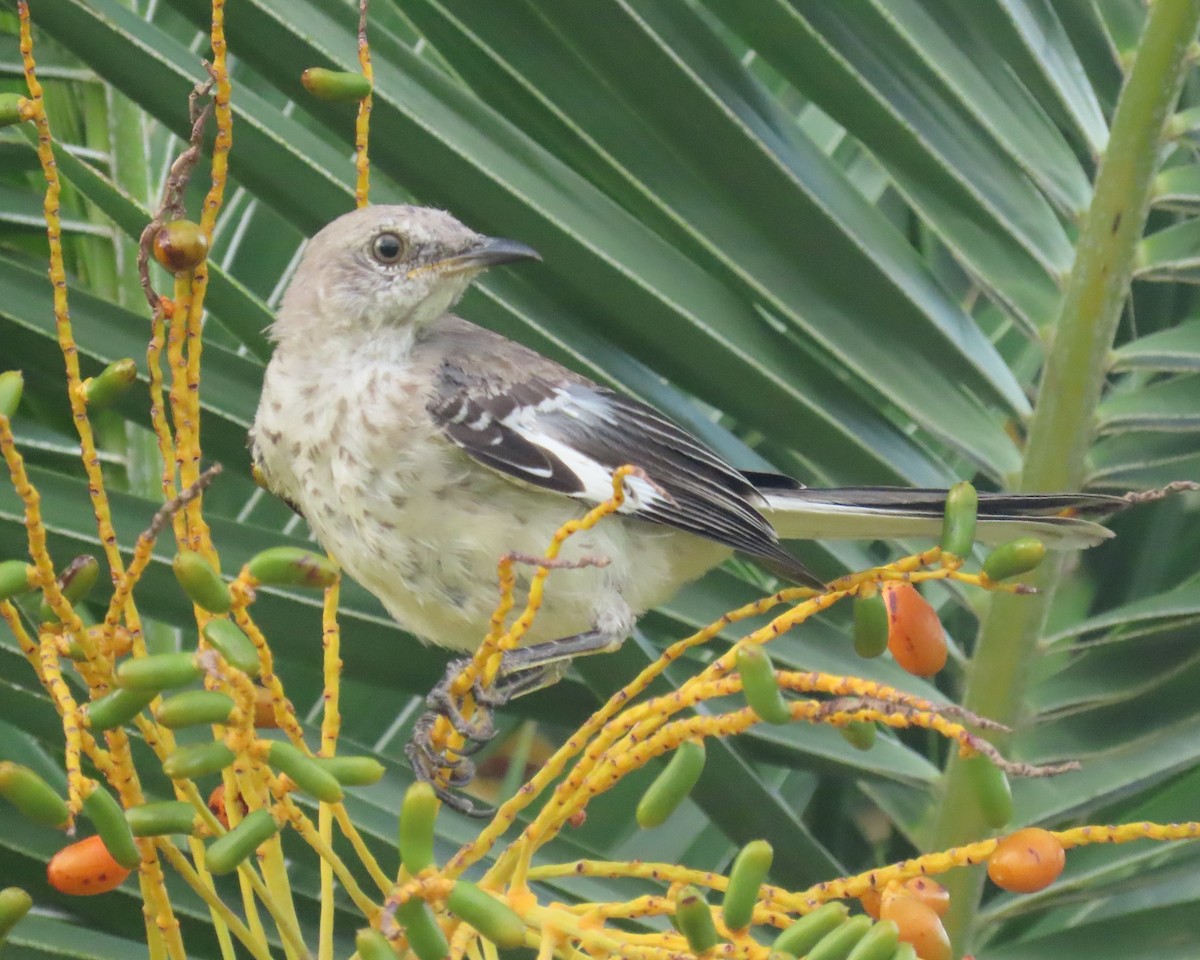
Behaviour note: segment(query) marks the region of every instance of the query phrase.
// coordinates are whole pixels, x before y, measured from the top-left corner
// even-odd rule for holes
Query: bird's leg
[[[426,704],[434,714],[446,717],[454,731],[471,745],[465,752],[471,754],[496,735],[492,711],[518,697],[553,684],[563,677],[573,657],[611,651],[619,647],[623,638],[614,638],[611,633],[595,630],[565,638],[504,652],[495,682],[486,689],[478,680],[473,684],[472,696],[478,708],[472,717],[466,717],[452,691],[457,679],[470,661],[464,658],[453,661],[448,665],[443,677],[426,698]]]
[[[406,753],[418,778],[432,784],[441,799],[454,809],[471,816],[485,817],[491,814],[490,808],[482,808],[446,787],[463,787],[473,779],[474,766],[468,758],[495,736],[494,711],[516,698],[551,685],[564,677],[573,657],[613,651],[623,642],[623,637],[614,635],[611,631],[594,630],[585,633],[505,652],[495,681],[486,689],[478,680],[473,684],[474,714],[468,718],[463,712],[458,698],[451,692],[458,677],[470,662],[466,659],[452,660],[441,680],[425,699],[429,710],[417,721]],[[449,760],[434,746],[432,733],[438,717],[444,717],[464,742],[454,750],[457,759]]]
[[[528,670],[570,660],[578,656],[613,652],[619,648],[625,639],[625,634],[615,634],[611,631],[598,629],[505,652],[503,656],[499,676],[509,676]]]

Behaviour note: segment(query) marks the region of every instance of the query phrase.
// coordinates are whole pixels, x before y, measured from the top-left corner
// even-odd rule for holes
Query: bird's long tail
[[[936,538],[940,535],[946,490],[881,487],[839,488],[786,488],[755,476],[754,480],[767,504],[763,511],[783,539],[883,539],[917,537]],[[977,541],[991,545],[1026,535],[1037,536],[1053,549],[1074,549],[1093,546],[1114,535],[1093,519],[1111,515],[1129,504],[1123,497],[1095,494],[979,494]]]

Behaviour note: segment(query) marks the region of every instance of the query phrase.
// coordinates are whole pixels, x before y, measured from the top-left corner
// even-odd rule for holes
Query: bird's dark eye
[[[389,265],[397,263],[403,256],[405,252],[405,243],[399,235],[391,232],[385,232],[377,236],[374,240],[371,248],[372,256],[380,263]]]

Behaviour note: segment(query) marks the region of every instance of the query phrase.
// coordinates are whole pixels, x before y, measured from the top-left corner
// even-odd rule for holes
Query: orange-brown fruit
[[[858,897],[866,914],[877,920],[881,918],[882,902],[899,897],[907,897],[918,900],[933,909],[939,917],[945,916],[949,908],[949,893],[942,885],[928,877],[914,877],[902,883],[895,881],[889,883],[884,889],[873,888]]]
[[[225,788],[224,784],[219,784],[211,793],[207,801],[207,805],[209,809],[224,828],[229,830],[229,824],[225,801]]]
[[[932,908],[940,917],[944,917],[949,910],[950,902],[949,892],[939,883],[927,877],[914,877],[904,882],[901,888],[903,894],[914,898]]]
[[[98,835],[70,844],[52,857],[47,866],[47,876],[50,884],[57,890],[68,895],[83,896],[105,893],[115,889],[126,879],[131,871],[121,866],[114,859]]]
[[[884,896],[880,910],[881,919],[894,921],[899,929],[899,939],[912,945],[921,960],[951,960],[952,955],[950,941],[936,910],[912,896]]]
[[[261,729],[266,728],[273,729],[279,726],[275,716],[271,692],[264,687],[255,687],[254,726]]]
[[[1041,828],[1031,827],[1019,830],[1002,839],[988,860],[988,874],[995,884],[1005,890],[1016,893],[1030,893],[1044,889],[1057,879],[1065,866],[1065,852],[1059,840],[1051,833]]]
[[[162,226],[154,236],[152,247],[155,259],[165,268],[173,273],[182,273],[193,269],[206,259],[208,251],[208,240],[198,224],[188,220],[181,219],[168,222]]]
[[[881,591],[887,608],[888,620],[888,647],[896,661],[904,670],[918,676],[932,676],[944,668],[947,658],[947,646],[945,633],[934,609],[921,595],[912,584],[906,581],[888,581],[881,584]]]
[[[213,790],[208,799],[207,806],[224,828],[230,828],[226,806],[224,785],[220,784]],[[239,796],[239,810],[241,817],[245,817],[249,809]]]

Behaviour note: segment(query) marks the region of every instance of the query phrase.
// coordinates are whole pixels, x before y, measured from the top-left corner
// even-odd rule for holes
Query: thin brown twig
[[[1181,480],[1171,482],[1161,487],[1144,491],[1130,491],[1123,495],[1123,499],[1131,505],[1140,504],[1157,501],[1179,492],[1190,492],[1200,490],[1200,483],[1188,480]]]
[[[164,504],[155,514],[149,527],[139,536],[139,540],[145,539],[153,542],[170,521],[174,514],[200,495],[224,469],[221,463],[215,463],[202,473],[196,481],[171,500]]]
[[[189,96],[189,114],[192,124],[188,147],[179,154],[170,169],[159,206],[154,216],[144,229],[139,239],[137,263],[139,279],[151,311],[157,314],[161,299],[152,286],[149,273],[149,261],[154,238],[167,219],[178,219],[184,215],[183,193],[200,156],[204,128],[213,108],[211,100],[202,107],[197,107],[198,99],[209,94],[215,79],[210,75],[209,79],[197,84]],[[205,62],[205,67],[211,71],[211,67]]]
[[[504,559],[513,563],[537,567],[544,567],[551,570],[564,569],[579,569],[591,567],[603,568],[609,566],[612,558],[601,556],[586,556],[573,560],[560,558],[548,559],[543,556],[539,556],[514,552],[505,553]]]

